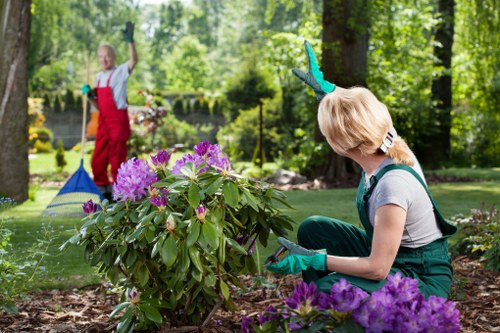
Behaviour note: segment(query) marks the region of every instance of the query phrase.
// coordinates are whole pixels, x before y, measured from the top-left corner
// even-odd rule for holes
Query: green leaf
[[[191,207],[196,208],[200,203],[200,189],[194,182],[189,188],[188,195],[188,199],[191,206]]]
[[[217,249],[219,245],[219,238],[217,228],[217,226],[213,223],[209,221],[204,221],[206,222],[202,224],[202,236],[208,245],[213,249]]]
[[[154,307],[148,304],[143,303],[145,304],[140,304],[139,307],[145,314],[147,318],[156,323],[160,324],[164,321],[159,311]]]
[[[239,196],[239,191],[237,186],[231,181],[225,181],[223,187],[223,195],[226,203],[230,206],[234,208],[236,207],[240,199]]]
[[[145,229],[144,227],[139,227],[136,229],[130,234],[126,237],[126,241],[130,243],[134,242],[135,240],[141,236]]]
[[[191,259],[191,261],[199,272],[203,272],[203,265],[202,265],[199,252],[195,246],[193,246],[188,249],[189,256]]]
[[[186,241],[186,247],[190,247],[195,244],[195,243],[198,239],[200,233],[201,225],[198,221],[191,221],[189,226],[188,227],[188,233]]]
[[[145,286],[149,280],[149,271],[146,265],[145,264],[141,264],[143,265],[138,266],[135,271],[135,275],[140,286]]]
[[[226,300],[229,299],[230,294],[229,293],[229,288],[227,284],[222,280],[220,280],[220,285],[219,283],[220,289],[220,290]]]
[[[160,254],[166,266],[169,267],[173,265],[177,256],[177,244],[175,239],[171,234],[165,241],[162,246]]]
[[[140,223],[144,225],[145,225],[152,221],[155,216],[157,213],[158,212],[155,211],[151,212],[147,215],[141,218],[139,222]]]
[[[204,281],[205,286],[209,287],[210,288],[215,286],[216,282],[216,276],[214,274],[210,273],[205,276]]]
[[[170,190],[174,189],[178,187],[184,187],[190,184],[190,181],[186,180],[187,179],[184,179],[180,180],[171,184],[168,188]]]
[[[258,212],[259,211],[258,202],[256,198],[246,189],[245,188],[242,192],[246,203],[252,207],[252,209]]]
[[[212,195],[216,193],[220,188],[224,180],[224,178],[219,176],[205,189],[205,193],[208,195]]]
[[[134,317],[132,313],[132,307],[129,307],[126,312],[121,318],[116,331],[118,333],[128,333],[133,331],[134,325]]]
[[[220,263],[223,264],[225,263],[226,255],[226,238],[224,234],[221,234],[220,237],[220,243],[218,249],[218,258]]]
[[[128,302],[124,302],[115,306],[109,317],[109,319],[113,319],[115,315],[116,315],[126,308],[132,303]]]
[[[227,243],[229,243],[229,245],[239,253],[245,255],[247,255],[248,254],[246,250],[241,246],[233,239],[229,238],[226,238]]]
[[[137,258],[137,251],[135,249],[131,249],[131,251],[129,251],[126,261],[126,265],[127,267],[131,267],[135,262]]]
[[[152,259],[160,250],[161,249],[166,237],[166,235],[164,234],[160,236],[157,241],[154,245],[151,254]]]

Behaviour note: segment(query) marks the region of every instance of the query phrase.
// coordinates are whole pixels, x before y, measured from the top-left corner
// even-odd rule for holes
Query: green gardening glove
[[[298,255],[296,254],[291,254],[279,262],[267,265],[266,268],[271,271],[276,273],[285,274],[296,274],[308,269],[312,268],[318,271],[326,271],[326,254],[317,253],[311,256]]]
[[[267,264],[266,267],[270,271],[283,274],[294,274],[299,273],[310,268],[320,271],[326,271],[326,250],[309,250],[282,237],[278,237],[277,242],[286,247],[289,252],[289,255],[281,261],[276,263]]]
[[[127,21],[125,25],[125,28],[122,32],[126,41],[129,43],[134,43],[133,34],[134,36],[134,25],[132,22],[128,21]]]
[[[95,95],[93,89],[88,85],[90,84],[84,84],[82,87],[82,94],[85,95],[90,99],[95,99]]]
[[[317,100],[320,100],[327,94],[334,91],[336,87],[336,85],[325,80],[322,72],[319,67],[317,62],[316,57],[309,42],[306,41],[304,42],[307,56],[308,64],[308,72],[306,73],[300,70],[296,69],[292,69],[292,73],[312,88],[315,93]]]

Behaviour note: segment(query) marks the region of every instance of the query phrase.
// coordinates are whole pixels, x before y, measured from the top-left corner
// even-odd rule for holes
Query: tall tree
[[[452,50],[454,30],[454,12],[455,0],[437,0],[437,6],[438,14],[440,18],[435,34],[435,39],[434,54],[436,61],[436,67],[440,69],[439,74],[434,77],[432,81],[432,99],[435,103],[431,116],[435,121],[435,128],[429,129],[428,147],[425,153],[420,154],[421,162],[433,168],[439,167],[449,158],[450,150],[451,109],[452,107],[452,83],[451,70]]]
[[[368,7],[368,0],[324,0],[323,7],[323,26],[321,67],[326,79],[342,87],[361,86],[366,86],[367,61],[370,21]],[[322,176],[327,180],[333,180],[347,177],[355,171],[355,165],[345,158],[338,155],[332,151],[325,164],[313,171],[313,176]],[[320,141],[324,140],[317,127],[316,140]]]
[[[0,112],[0,196],[6,195],[20,202],[25,201],[28,197],[29,176],[28,143],[28,107],[27,103],[28,91],[28,67],[27,63],[29,42],[30,16],[31,0],[0,0]]]

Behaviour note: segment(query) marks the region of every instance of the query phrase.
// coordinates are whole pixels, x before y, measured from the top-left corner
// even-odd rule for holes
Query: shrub
[[[461,227],[458,234],[458,241],[450,248],[454,253],[478,257],[483,257],[485,260],[485,267],[494,271],[500,271],[500,239],[499,237],[500,231],[498,211],[494,205],[489,211],[485,211],[483,207],[471,210],[471,215],[467,217],[460,215],[453,218],[454,223]]]
[[[60,138],[58,141],[58,145],[55,153],[56,167],[60,173],[61,172],[62,172],[64,168],[67,164],[67,162],[65,158],[65,152],[62,141]]]
[[[151,157],[154,170],[144,161],[133,159],[121,165],[114,189],[114,199],[119,200],[115,205],[102,204],[102,211],[98,211],[96,206],[89,203],[84,210],[91,215],[83,219],[79,233],[67,241],[63,248],[68,244],[77,244],[85,247],[85,258],[116,285],[123,288],[122,302],[116,306],[111,316],[125,311],[117,328],[117,332],[128,332],[134,329],[151,329],[166,324],[171,326],[206,323],[219,307],[226,309],[236,309],[230,293],[230,285],[241,286],[238,276],[242,272],[253,273],[258,269],[252,255],[257,241],[265,245],[271,232],[277,235],[284,235],[292,227],[290,218],[282,214],[276,205],[286,203],[283,193],[273,189],[266,184],[248,180],[231,172],[228,158],[216,146],[203,142],[195,146],[193,155],[187,154],[177,161],[171,170],[166,167],[171,156],[164,150]]]
[[[370,295],[342,279],[333,285],[329,294],[318,292],[314,283],[308,284],[301,282],[289,297],[285,298],[285,304],[277,307],[268,306],[264,312],[260,313],[254,318],[243,316],[242,321],[242,333],[261,332],[339,332],[343,333],[368,332],[456,332],[460,331],[459,312],[455,307],[454,303],[440,297],[430,296],[427,300],[418,288],[418,280],[409,278],[402,278],[400,272],[393,276],[389,276],[387,284],[379,290]]]

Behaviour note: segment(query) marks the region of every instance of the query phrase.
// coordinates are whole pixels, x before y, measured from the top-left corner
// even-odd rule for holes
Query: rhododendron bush
[[[237,276],[242,273],[254,273],[257,269],[253,254],[257,241],[266,246],[269,234],[284,235],[292,228],[290,218],[282,214],[278,208],[287,203],[283,193],[272,188],[268,184],[243,178],[232,172],[230,162],[217,146],[203,141],[195,146],[194,153],[185,155],[174,164],[172,168],[168,167],[170,156],[166,151],[160,151],[148,161],[132,159],[121,165],[114,188],[114,205],[105,201],[99,206],[91,202],[86,203],[83,208],[87,215],[78,233],[65,243],[85,246],[85,257],[91,265],[95,265],[113,284],[123,288],[122,302],[115,307],[111,316],[122,315],[117,331],[128,332],[132,329],[151,329],[156,327],[206,323],[219,307],[234,309],[235,305],[231,298],[230,285],[241,286]]]

